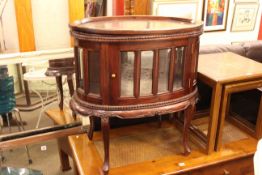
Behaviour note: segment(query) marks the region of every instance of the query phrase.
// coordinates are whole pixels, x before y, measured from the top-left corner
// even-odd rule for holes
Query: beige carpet
[[[169,128],[161,128],[150,131],[136,135],[132,135],[115,138],[110,140],[110,164],[112,168],[123,166],[130,164],[141,162],[145,161],[158,159],[162,157],[177,154],[183,154],[182,139],[182,134],[174,127]],[[223,133],[223,139],[222,137],[223,144],[230,142],[239,140],[247,138],[248,136],[236,127],[227,122],[226,121]],[[104,157],[103,141],[94,141],[95,145],[101,157]],[[207,133],[207,122],[198,122],[198,128]],[[198,146],[190,142],[191,149],[197,149]]]
[[[224,144],[235,141],[247,138],[249,136],[235,126],[226,121],[225,120],[224,129],[223,127],[222,143]],[[194,120],[192,123],[200,130],[206,135],[207,135],[208,131],[208,118],[206,117],[204,118],[202,118]]]
[[[116,138],[110,140],[110,167],[118,167],[134,163],[150,160],[154,160],[165,156],[177,154],[183,154],[182,140],[182,136],[180,132],[176,129],[172,127],[168,128],[161,128],[150,131],[136,135],[125,136]],[[99,153],[102,158],[104,154],[103,145],[103,141],[95,141],[95,144]],[[190,142],[192,149],[196,149],[197,146]]]

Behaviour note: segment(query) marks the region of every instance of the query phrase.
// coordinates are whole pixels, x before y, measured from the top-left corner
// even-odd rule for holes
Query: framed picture
[[[258,2],[258,0],[235,0],[235,3],[243,2],[246,3],[254,2]]]
[[[154,1],[153,2],[153,15],[162,16],[168,16],[186,18],[196,20],[198,16],[198,0],[156,0]]]
[[[231,30],[232,32],[243,31],[250,31],[254,30],[255,25],[258,11],[259,5],[258,3],[237,3],[235,6],[234,14],[233,19]]]
[[[205,31],[215,31],[226,30],[227,17],[229,2],[229,0],[205,0],[204,3],[203,12],[204,30]]]

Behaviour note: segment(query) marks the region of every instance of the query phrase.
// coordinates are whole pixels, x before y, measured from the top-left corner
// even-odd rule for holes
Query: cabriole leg
[[[95,117],[94,116],[90,116],[89,118],[90,124],[90,130],[89,128],[88,136],[89,140],[92,140],[93,136],[94,128],[94,121]]]
[[[185,111],[184,116],[184,120],[183,137],[183,141],[184,153],[185,155],[189,155],[191,152],[191,150],[189,144],[189,129],[191,122],[192,119],[194,114],[195,108],[195,103],[191,103]]]
[[[104,150],[104,158],[103,169],[102,167],[104,175],[107,175],[109,170],[109,132],[110,128],[109,121],[109,116],[105,116],[101,117],[101,127],[103,136]]]

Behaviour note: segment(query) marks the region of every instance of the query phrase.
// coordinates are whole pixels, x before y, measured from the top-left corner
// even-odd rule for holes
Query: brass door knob
[[[114,78],[116,77],[116,74],[111,74],[111,77]]]
[[[230,172],[225,169],[224,170],[224,175],[230,175]]]

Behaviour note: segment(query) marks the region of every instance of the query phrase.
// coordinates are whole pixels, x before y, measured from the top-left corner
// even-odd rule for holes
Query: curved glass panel
[[[152,51],[142,51],[141,54],[141,67],[140,84],[140,96],[144,96],[152,94],[152,84],[153,66],[153,62],[154,52]]]
[[[184,65],[184,61],[185,53],[184,55],[185,49],[185,47],[179,47],[175,49],[176,58],[175,63],[174,79],[173,90],[181,89],[183,85],[183,79]]]
[[[92,93],[96,94],[100,94],[100,61],[100,55],[99,51],[88,51],[88,69],[89,87],[89,92]]]
[[[80,72],[79,70],[78,74],[79,72],[78,78],[79,76],[79,83],[78,81],[79,85],[79,88],[83,89],[84,87],[83,83],[84,79],[83,74],[84,76],[84,71],[83,56],[83,50],[82,48],[78,48],[78,60]]]
[[[120,55],[121,80],[121,96],[133,96],[134,82],[134,67],[135,53],[133,52],[121,52]]]
[[[158,93],[168,92],[168,83],[169,73],[169,69],[171,54],[171,49],[161,49],[163,50],[159,50],[159,69],[158,86]]]

